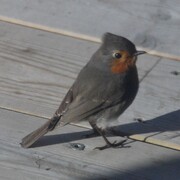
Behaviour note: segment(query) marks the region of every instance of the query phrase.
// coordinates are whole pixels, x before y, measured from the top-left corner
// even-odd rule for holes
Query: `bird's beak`
[[[133,55],[135,56],[139,56],[139,55],[147,53],[146,51],[138,51]]]

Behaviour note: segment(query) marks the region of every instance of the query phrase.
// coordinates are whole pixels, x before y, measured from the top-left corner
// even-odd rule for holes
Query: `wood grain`
[[[33,2],[26,0],[21,1],[15,0],[12,2],[9,0],[1,1],[0,15],[11,18],[24,21],[25,24],[32,23],[46,27],[45,29],[57,29],[62,33],[83,38],[86,37],[91,37],[90,39],[98,38],[99,39],[103,33],[109,31],[129,38],[138,45],[155,51],[162,55],[166,55],[178,58],[180,55],[179,51],[180,41],[178,37],[180,36],[179,28],[180,24],[179,23],[180,17],[179,10],[180,4],[178,0],[167,1],[155,0],[147,2],[143,2],[139,0],[121,1],[114,0],[110,1],[94,0],[88,2],[81,0],[73,0],[68,1],[58,0],[50,1],[46,0],[42,1],[33,1]]]
[[[41,31],[22,27],[6,23],[1,23],[0,27],[1,29],[2,38],[0,42],[0,67],[1,73],[0,80],[0,107],[6,109],[36,116],[48,118],[51,117],[69,88],[74,81],[79,71],[86,63],[90,57],[93,50],[97,49],[99,44],[87,41],[80,40],[64,36],[57,35]],[[175,111],[175,107],[179,107],[180,102],[178,97],[179,87],[174,84],[179,84],[179,77],[172,74],[173,71],[178,71],[178,62],[173,61],[171,62],[155,57],[146,55],[139,57],[138,68],[140,79],[142,82],[137,98],[131,107],[119,119],[120,128],[125,132],[131,134],[129,135],[143,134],[143,138],[152,135],[160,139],[164,140],[168,139],[170,142],[174,141],[179,144],[179,136],[177,136],[179,129],[169,128],[169,124],[173,116],[179,113],[171,113],[172,117],[167,120],[164,125],[166,128],[161,134],[161,136],[157,135],[161,128],[161,124],[158,123],[163,120],[156,120],[158,116],[161,119],[167,116],[169,118],[168,113]],[[142,126],[133,120],[140,117],[147,121],[152,123],[148,126]],[[168,130],[173,131],[171,136],[176,137],[176,140],[166,135]],[[177,87],[170,91],[166,82],[171,82],[171,87]],[[173,127],[178,126],[176,120],[171,123]],[[171,97],[174,93],[176,101],[171,101]],[[88,127],[90,125],[86,123],[81,125]],[[159,106],[160,108],[163,102],[163,106],[159,111]],[[161,97],[165,92],[166,96]],[[163,70],[168,69],[168,73]],[[13,36],[15,32],[17,36]],[[161,67],[158,69],[155,67]]]
[[[179,165],[180,163],[180,157],[179,152],[139,142],[129,140],[126,148],[108,149],[104,151],[94,150],[94,147],[99,146],[104,144],[102,137],[85,138],[84,136],[90,132],[86,129],[74,126],[68,125],[62,128],[60,128],[48,134],[40,140],[33,148],[27,149],[21,148],[19,144],[24,135],[42,124],[47,120],[43,118],[39,118],[10,111],[0,109],[0,124],[1,122],[0,131],[0,170],[1,174],[0,177],[12,179],[15,177],[30,179],[34,177],[41,179],[60,179],[58,178],[67,179],[104,179],[115,179],[117,178],[134,180],[145,179],[159,179],[160,177],[166,180],[170,178],[180,177]],[[70,143],[81,143],[85,145],[84,151],[75,150],[71,148]],[[109,137],[113,142],[113,139],[120,140],[120,137]]]
[[[119,118],[119,122],[123,125],[118,127],[120,130],[130,134],[131,135],[137,134],[142,135],[146,137],[146,139],[151,138],[156,138],[162,140],[166,140],[170,142],[180,144],[180,121],[179,123],[180,115],[180,79],[179,75],[174,75],[173,72],[180,70],[180,63],[175,61],[171,61],[164,59],[157,64],[153,69],[145,78],[140,85],[140,87],[137,98],[130,108]],[[122,122],[126,122],[125,124]]]
[[[65,1],[60,0],[48,1],[30,1],[26,0],[20,1],[11,1],[7,0],[1,2],[0,11],[0,153],[0,179],[43,179],[47,180],[54,179],[112,179],[133,180],[146,179],[150,180],[161,179],[167,180],[172,179],[180,179],[180,152],[171,149],[179,150],[180,145],[180,70],[180,64],[176,61],[170,61],[164,57],[179,60],[180,56],[179,50],[180,42],[178,38],[180,34],[179,29],[179,4],[178,0],[168,1],[154,0],[149,2],[131,1],[109,1],[93,0],[89,2],[81,0]],[[102,137],[84,138],[90,132],[88,124],[80,124],[81,127],[70,125],[55,130],[42,138],[31,149],[24,149],[20,147],[21,139],[46,121],[53,113],[59,105],[67,91],[74,81],[79,71],[88,61],[99,45],[101,35],[108,31],[125,36],[133,41],[142,48],[147,48],[150,53],[158,56],[145,55],[140,57],[137,65],[141,83],[138,95],[131,107],[115,122],[111,124],[115,132],[107,136],[110,141],[125,139],[117,135],[124,133],[129,137],[125,148],[109,149],[102,151],[94,150],[94,147],[105,145]],[[82,143],[85,147],[84,151],[74,150],[70,143]],[[163,147],[173,148],[168,149]]]
[[[0,80],[0,97],[1,101],[0,106],[3,107],[21,112],[37,115],[37,116],[50,117],[59,105],[61,101],[68,89],[72,84],[81,68],[85,65],[99,45],[99,44],[87,41],[79,40],[72,38],[53,34],[41,31],[17,26],[6,23],[0,23],[1,36],[0,45],[0,74],[1,72]],[[155,65],[158,60],[158,58],[150,56],[139,57],[138,67],[140,78],[143,78],[150,69]]]

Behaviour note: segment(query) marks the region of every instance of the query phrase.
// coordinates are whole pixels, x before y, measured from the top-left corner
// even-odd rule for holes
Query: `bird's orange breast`
[[[122,60],[117,60],[113,61],[113,63],[111,65],[111,72],[117,74],[117,73],[121,73],[125,72],[131,67],[135,65],[135,63],[132,59],[128,59],[124,60],[120,59]]]
[[[122,73],[128,70],[128,66],[127,63],[123,62],[116,62],[116,61],[112,63],[111,70],[112,73],[117,73],[115,74],[119,73]]]

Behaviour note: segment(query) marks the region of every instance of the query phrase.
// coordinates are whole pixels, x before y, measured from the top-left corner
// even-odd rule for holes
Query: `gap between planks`
[[[142,135],[136,134],[132,135],[126,137],[129,139],[134,140],[147,143],[150,144],[162,147],[167,148],[174,150],[180,151],[180,145],[166,141],[153,138],[149,137],[146,137]],[[5,107],[0,106],[0,109],[3,109],[8,111],[12,111],[17,113],[21,113],[23,114],[32,116],[41,118],[46,119],[51,119],[48,117],[43,117],[35,114],[29,113],[15,109],[12,109]],[[88,129],[92,129],[89,127],[84,125],[71,123],[70,124],[75,126],[84,128]]]
[[[8,23],[14,24],[26,27],[40,30],[48,32],[62,35],[67,36],[78,39],[94,42],[99,43],[101,42],[101,39],[96,37],[89,36],[84,34],[80,34],[75,32],[68,31],[56,28],[45,26],[43,25],[30,22],[21,20],[19,19],[12,18],[0,15],[0,21],[2,21]],[[155,56],[166,58],[170,60],[180,61],[180,56],[178,56],[171,54],[166,53],[157,51],[155,50],[147,49],[149,48],[138,47],[139,50],[147,51],[148,53],[149,54]]]

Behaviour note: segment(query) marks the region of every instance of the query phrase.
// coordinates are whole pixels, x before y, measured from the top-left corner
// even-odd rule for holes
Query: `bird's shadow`
[[[94,131],[90,130],[87,130],[78,132],[65,133],[54,135],[48,135],[44,136],[41,138],[35,143],[31,146],[32,148],[35,147],[45,146],[57,144],[65,143],[78,140],[85,138],[88,138],[85,136],[89,133],[91,133]]]
[[[176,131],[180,130],[180,110],[176,110],[176,111],[171,112],[157,117],[149,120],[147,120],[125,124],[118,126],[114,127],[114,128],[118,136],[118,131],[121,132],[121,131],[124,132],[128,133],[128,135],[139,134],[154,133],[154,134],[158,133],[162,133],[168,131]]]
[[[150,133],[156,133],[154,134],[161,133],[167,131],[176,131],[180,130],[180,110],[176,110],[176,111],[171,112],[155,118],[141,122],[134,122],[117,126],[112,127],[114,134],[117,135],[121,136],[122,134],[123,133],[127,135],[139,134]],[[86,135],[91,134],[93,130],[86,130],[84,131],[67,133],[54,135],[47,135],[43,137],[35,143],[32,147],[37,147],[51,145],[56,144],[65,143],[82,139],[87,138]]]

